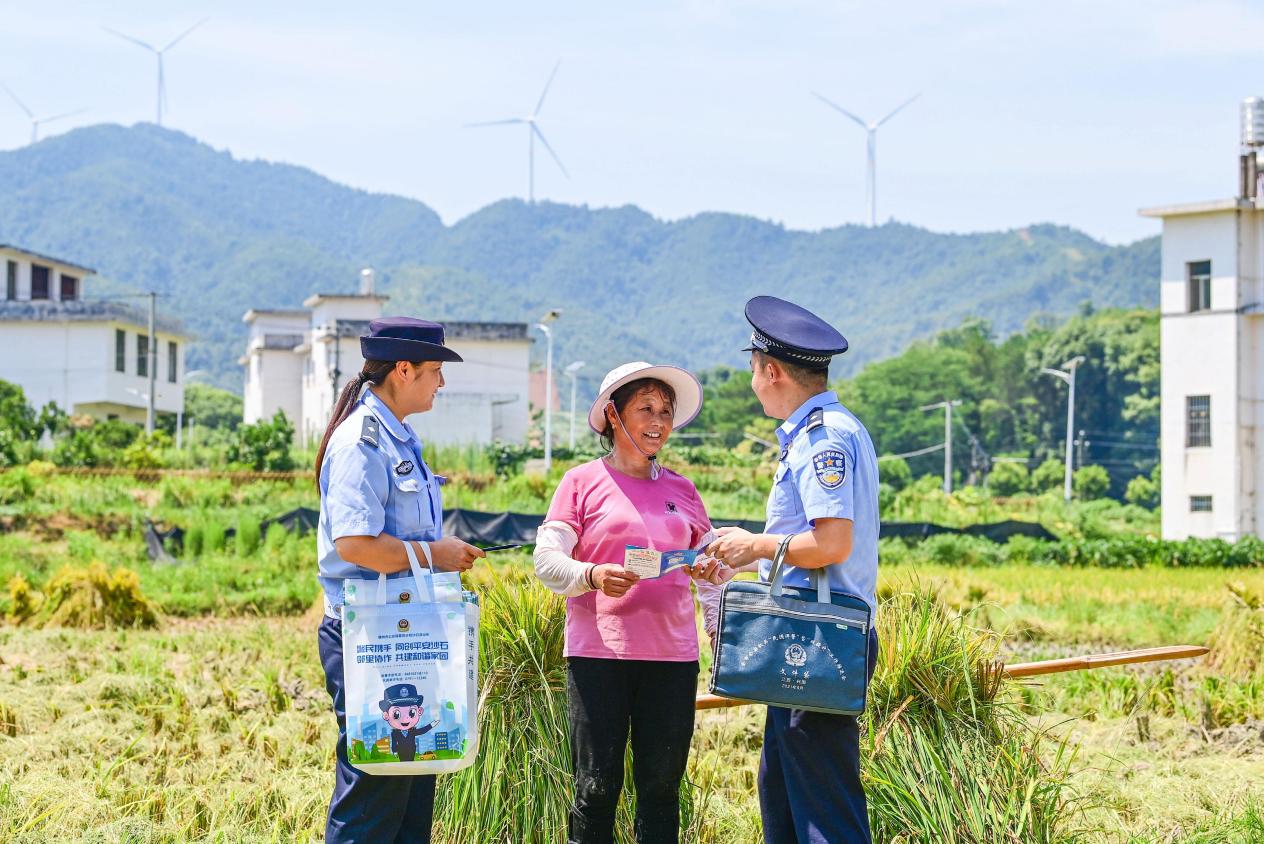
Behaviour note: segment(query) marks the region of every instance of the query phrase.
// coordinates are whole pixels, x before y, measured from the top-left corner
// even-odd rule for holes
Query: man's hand
[[[593,569],[591,577],[597,589],[607,596],[614,597],[621,597],[640,579],[638,575],[626,571],[622,566],[614,564],[599,564]]]
[[[705,548],[705,553],[731,568],[738,568],[770,555],[764,551],[762,546],[768,537],[763,534],[753,534],[739,527],[721,527],[716,529],[716,534],[720,537]]]
[[[478,548],[455,537],[447,537],[429,543],[434,569],[438,571],[465,571],[472,568],[475,560],[486,556],[485,552]]]

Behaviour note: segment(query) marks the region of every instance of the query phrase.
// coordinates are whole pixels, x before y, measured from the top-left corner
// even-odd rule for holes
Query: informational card
[[[624,569],[644,579],[649,579],[659,577],[677,568],[693,565],[700,552],[696,550],[680,550],[658,551],[636,546],[629,545],[625,547]]]

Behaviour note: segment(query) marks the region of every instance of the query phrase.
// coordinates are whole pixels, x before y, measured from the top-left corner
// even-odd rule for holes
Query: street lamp
[[[569,438],[569,448],[573,453],[575,446],[576,389],[577,379],[577,372],[585,366],[585,361],[575,361],[565,368],[564,373],[570,378],[571,384],[570,409]]]
[[[183,449],[183,438],[182,433],[185,424],[184,415],[184,403],[177,409],[176,436],[176,449]],[[208,370],[203,369],[186,370],[183,380],[186,384],[196,378],[207,374]],[[188,433],[189,445],[192,446],[192,433],[193,419],[191,415],[187,420],[188,426]]]
[[[1067,383],[1069,387],[1066,434],[1065,453],[1064,498],[1068,503],[1072,497],[1073,450],[1073,432],[1076,372],[1079,366],[1085,362],[1085,356],[1079,355],[1062,364],[1063,369],[1043,368],[1042,373],[1052,375]]]
[[[551,435],[552,431],[551,408],[552,390],[553,334],[549,324],[556,320],[560,315],[561,311],[556,308],[546,313],[536,325],[544,334],[546,338],[546,370],[545,399],[544,471],[547,477],[551,469],[552,453]]]

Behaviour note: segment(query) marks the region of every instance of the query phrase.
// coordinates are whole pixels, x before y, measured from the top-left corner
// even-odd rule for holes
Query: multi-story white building
[[[369,321],[380,316],[387,297],[375,294],[371,271],[364,272],[359,294],[315,294],[296,310],[249,310],[243,318],[249,327],[248,349],[240,361],[245,368],[244,419],[249,422],[270,418],[280,409],[296,424],[296,435],[303,446],[319,441],[341,389],[363,366],[359,338],[367,332]],[[525,440],[529,421],[528,396],[529,337],[526,323],[445,322],[445,342],[463,356],[465,362],[444,366],[445,386],[439,393],[433,411],[412,416],[408,421],[427,444],[487,444],[497,440],[512,442]]]
[[[1264,100],[1255,97],[1243,103],[1243,137],[1238,196],[1232,199],[1145,209],[1142,215],[1162,219],[1160,322],[1161,365],[1162,533],[1165,538],[1218,537],[1230,540],[1261,533],[1264,523],[1264,499],[1259,489],[1264,477],[1264,230],[1259,150],[1264,146]]]
[[[156,344],[151,351],[147,311],[118,300],[94,301],[84,297],[84,279],[94,274],[93,269],[17,247],[0,244],[0,272],[4,273],[5,287],[0,309],[0,378],[22,386],[29,404],[37,409],[52,401],[68,413],[145,423],[150,389],[150,367],[155,367],[155,411],[180,415],[183,409],[183,355],[187,337],[178,321],[159,315],[155,322]]]

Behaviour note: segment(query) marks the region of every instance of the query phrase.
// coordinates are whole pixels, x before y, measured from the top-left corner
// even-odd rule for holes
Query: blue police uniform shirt
[[[378,573],[343,560],[337,553],[334,540],[347,536],[375,536],[385,533],[403,540],[435,541],[442,538],[441,478],[429,470],[422,458],[422,444],[411,427],[397,418],[373,392],[366,388],[350,415],[333,431],[320,469],[320,509],[318,535],[319,580],[331,606],[343,604],[343,581],[347,578],[377,579]],[[377,447],[363,440],[364,420],[370,415],[378,420]],[[410,576],[406,570],[389,577]]]
[[[851,593],[867,601],[875,610],[879,529],[877,456],[866,428],[843,406],[831,390],[811,397],[775,431],[783,450],[767,505],[766,533],[778,534],[808,532],[818,518],[841,518],[853,521],[852,551],[847,560],[826,567],[831,590]],[[789,567],[783,581],[788,586],[811,587],[809,570]],[[760,578],[768,582],[771,571],[771,560],[760,560]],[[823,411],[823,424],[813,425],[809,417],[818,408]]]

